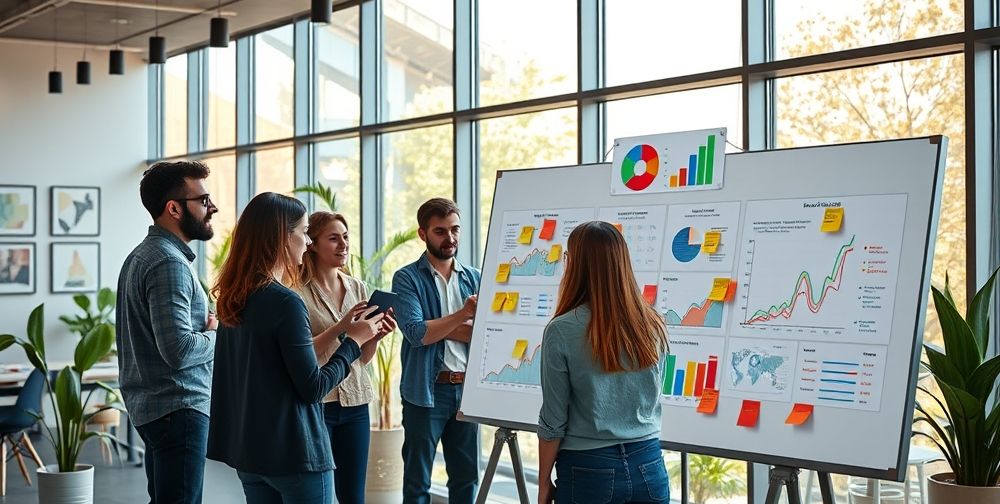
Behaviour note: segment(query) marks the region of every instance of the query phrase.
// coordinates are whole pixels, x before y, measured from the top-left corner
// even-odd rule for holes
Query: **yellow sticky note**
[[[511,356],[517,359],[523,359],[529,342],[525,339],[518,339],[515,343]]]
[[[551,263],[559,261],[562,255],[562,246],[559,244],[552,245],[547,258],[547,261]]]
[[[511,264],[509,263],[499,264],[496,276],[496,283],[506,283],[508,280],[511,268]]]
[[[721,231],[709,231],[704,234],[701,249],[704,253],[712,254],[716,253],[721,242]]]
[[[723,301],[725,298],[730,285],[731,280],[728,278],[714,278],[712,289],[708,296],[708,300],[719,301]]]
[[[823,219],[820,230],[827,233],[839,231],[843,222],[844,212],[844,207],[839,207],[837,208],[828,208],[825,210]]]
[[[503,304],[503,311],[511,312],[515,312],[516,310],[519,298],[519,293],[515,292],[510,292],[506,294],[506,299]]]
[[[491,306],[493,312],[498,312],[502,311],[505,302],[508,296],[506,292],[497,292],[494,297]]]
[[[518,239],[518,243],[521,244],[530,245],[532,242],[534,231],[534,226],[523,226],[522,230]]]

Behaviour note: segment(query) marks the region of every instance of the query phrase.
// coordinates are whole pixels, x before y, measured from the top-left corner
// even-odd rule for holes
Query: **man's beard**
[[[436,258],[441,260],[445,260],[450,259],[454,257],[457,251],[457,243],[453,245],[454,250],[449,253],[444,252],[442,248],[435,247],[428,242],[427,247],[428,252]]]
[[[200,221],[183,205],[183,213],[179,225],[182,233],[191,240],[197,240],[208,241],[214,236],[214,232],[208,222],[208,215]]]

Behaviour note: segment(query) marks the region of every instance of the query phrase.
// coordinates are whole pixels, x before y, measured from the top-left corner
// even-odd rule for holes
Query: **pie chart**
[[[621,175],[623,184],[630,189],[634,191],[640,191],[645,189],[651,185],[655,178],[658,172],[658,156],[655,148],[647,144],[639,144],[630,149],[624,158],[621,165]],[[643,170],[637,170],[637,165],[646,167]],[[637,173],[637,171],[642,171],[642,173]]]
[[[673,256],[678,262],[685,263],[692,261],[697,257],[701,250],[701,244],[689,244],[689,239],[691,232],[691,227],[685,227],[678,232],[673,239],[671,248]]]

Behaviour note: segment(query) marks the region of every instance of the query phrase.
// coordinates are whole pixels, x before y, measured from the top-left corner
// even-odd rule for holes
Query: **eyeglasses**
[[[203,195],[187,198],[173,198],[170,200],[179,202],[194,201],[198,201],[200,205],[206,208],[215,206],[209,194],[203,194]]]

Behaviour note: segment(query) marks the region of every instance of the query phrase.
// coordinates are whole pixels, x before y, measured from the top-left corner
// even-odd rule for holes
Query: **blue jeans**
[[[247,504],[331,504],[334,498],[333,485],[333,472],[328,470],[321,472],[306,472],[280,476],[269,476],[252,473],[237,471],[238,476],[243,486]]]
[[[448,479],[449,503],[470,504],[474,502],[478,480],[478,425],[457,420],[456,416],[462,393],[462,384],[434,384],[434,407],[421,407],[403,400],[402,422],[404,429],[404,441],[402,452],[404,464],[403,485],[403,500],[405,504],[429,504],[430,498],[431,473],[439,440],[442,445]]]
[[[147,488],[151,504],[201,504],[202,497],[208,435],[209,417],[197,411],[189,409],[182,409],[135,428],[145,444],[145,470],[147,477]]]
[[[559,450],[556,461],[556,504],[661,503],[669,502],[669,483],[658,440],[653,439],[588,450]]]
[[[334,476],[335,489],[338,502],[346,504],[350,503],[363,504],[365,500],[365,491],[370,435],[369,409],[367,404],[345,408],[338,401],[324,404],[324,420],[330,437],[333,457],[335,465]]]

